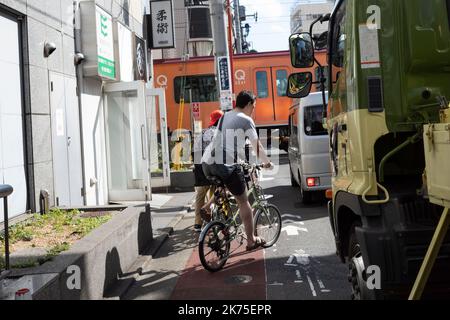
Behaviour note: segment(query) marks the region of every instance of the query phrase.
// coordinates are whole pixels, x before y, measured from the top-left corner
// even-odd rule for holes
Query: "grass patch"
[[[10,249],[11,253],[24,249],[35,248],[41,248],[47,250],[47,256],[39,261],[38,264],[42,264],[50,260],[62,252],[67,251],[74,242],[84,237],[92,231],[111,219],[111,214],[98,217],[81,217],[81,212],[76,210],[68,211],[57,209],[52,209],[49,214],[45,215],[36,214],[31,218],[10,227],[9,232]],[[4,258],[5,243],[4,231],[0,235],[0,268],[4,268],[5,263]],[[15,268],[33,267],[37,263],[32,263],[31,265],[27,264],[18,266],[11,266]]]

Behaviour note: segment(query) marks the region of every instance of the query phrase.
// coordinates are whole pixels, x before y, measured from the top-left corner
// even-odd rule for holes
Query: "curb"
[[[102,298],[105,300],[122,300],[133,285],[138,281],[138,277],[142,275],[144,269],[146,269],[152,261],[154,256],[156,256],[170,235],[172,235],[176,226],[180,223],[187,214],[193,210],[193,204],[189,204],[173,218],[167,227],[156,230],[154,234],[154,238],[151,244],[144,254],[139,256],[127,272],[118,278],[119,285],[109,292],[107,297]]]

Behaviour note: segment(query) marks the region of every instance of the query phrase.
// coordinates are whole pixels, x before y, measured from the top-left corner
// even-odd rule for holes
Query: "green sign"
[[[99,76],[110,79],[116,79],[116,72],[114,54],[114,43],[113,32],[112,17],[107,13],[99,7],[97,5],[96,10],[96,20],[97,42],[97,50],[98,68],[98,72]]]

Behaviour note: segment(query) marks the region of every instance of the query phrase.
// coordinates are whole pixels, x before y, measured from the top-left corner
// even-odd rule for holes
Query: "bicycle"
[[[200,260],[204,268],[211,272],[216,272],[222,269],[232,253],[242,246],[246,237],[244,227],[241,221],[237,203],[227,190],[223,182],[216,177],[208,177],[217,188],[214,194],[215,201],[215,205],[212,212],[212,221],[208,223],[200,234],[199,243],[199,254]],[[262,168],[262,166],[245,164],[240,164],[244,172],[246,179],[248,190],[248,196],[253,198],[252,207],[254,211],[254,224],[255,236],[262,236],[266,241],[264,248],[272,247],[277,241],[281,232],[282,218],[279,210],[274,204],[269,204],[265,197],[263,189],[260,185],[258,179],[258,173]],[[231,244],[235,239],[239,244],[237,249],[230,253]],[[208,261],[209,256],[213,261]]]

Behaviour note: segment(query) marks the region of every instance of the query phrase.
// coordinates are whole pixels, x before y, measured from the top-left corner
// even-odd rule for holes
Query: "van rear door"
[[[300,123],[299,134],[301,142],[300,143],[302,169],[303,175],[320,174],[331,173],[330,163],[329,146],[328,131],[322,127],[322,117],[323,105],[315,105],[313,106],[307,106],[303,108],[303,116]]]

